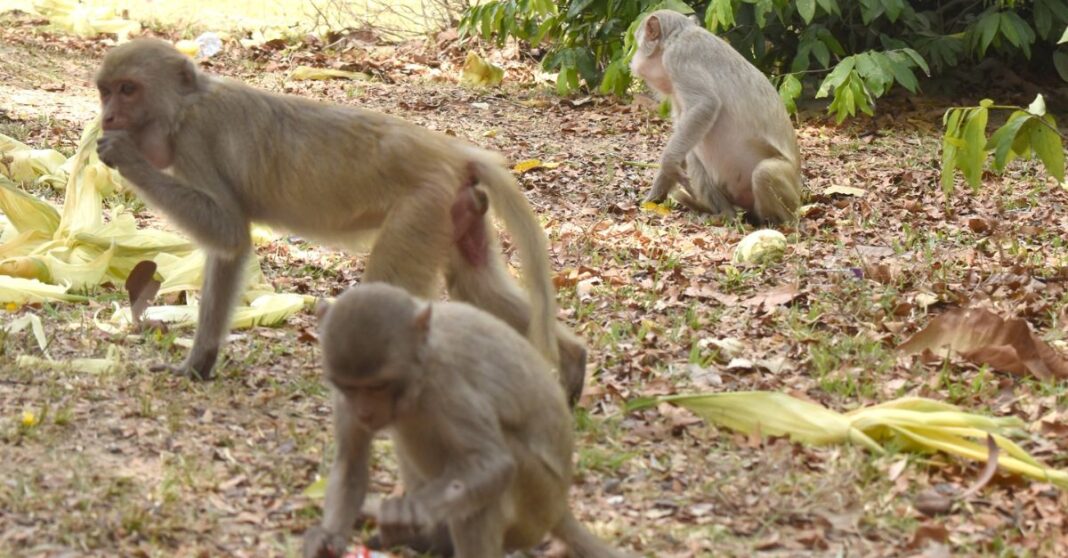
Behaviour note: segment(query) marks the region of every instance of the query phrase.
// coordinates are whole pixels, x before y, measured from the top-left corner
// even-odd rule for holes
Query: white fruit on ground
[[[738,263],[768,263],[780,259],[785,251],[787,243],[786,237],[779,231],[768,229],[763,229],[752,232],[740,241],[733,252],[733,262]]]

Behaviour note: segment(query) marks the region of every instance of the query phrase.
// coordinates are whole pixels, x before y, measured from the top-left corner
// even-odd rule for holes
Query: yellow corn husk
[[[50,236],[37,230],[29,230],[22,233],[17,233],[9,237],[5,235],[0,241],[0,260],[21,256],[26,256],[32,254],[41,246],[50,241]]]
[[[662,397],[660,401],[676,404],[691,410],[710,422],[749,434],[760,434],[776,436],[788,436],[793,440],[815,445],[823,445],[853,441],[878,452],[884,451],[877,443],[861,431],[853,427],[844,416],[814,403],[797,399],[778,392],[733,392],[701,395],[682,395]]]
[[[19,278],[32,279],[47,283],[51,281],[52,276],[48,266],[41,258],[30,256],[18,256],[0,260],[0,275],[4,275]]]
[[[205,253],[200,250],[196,250],[184,256],[177,256],[171,253],[160,253],[153,259],[157,265],[157,271],[162,278],[162,282],[158,294],[162,295],[179,292],[200,290],[203,280],[203,274],[205,263]],[[252,291],[246,292],[245,300],[251,302],[255,297],[249,298],[249,292],[273,292],[273,288],[264,277],[257,258],[248,258],[244,273],[246,286]]]
[[[67,293],[69,287],[43,283],[35,279],[29,279],[0,275],[0,303],[7,303],[22,304],[34,302],[59,301],[85,301],[85,297]]]
[[[58,229],[60,221],[60,214],[52,204],[24,192],[8,179],[0,177],[0,209],[17,232],[21,233],[32,230],[38,231],[51,235]]]
[[[998,465],[1006,470],[1068,489],[1068,472],[1052,469],[1043,465],[1006,436],[1023,429],[1025,423],[1017,417],[990,417],[966,412],[953,405],[924,398],[904,398],[844,413],[838,413],[814,403],[797,399],[778,392],[733,392],[698,395],[680,395],[655,398],[652,402],[666,402],[687,408],[712,423],[748,434],[787,436],[796,441],[817,445],[838,444],[848,442],[858,443],[879,454],[884,451],[879,442],[895,441],[907,450],[929,452],[938,451],[977,461],[987,461],[987,448],[981,441],[991,434],[1000,449]]]
[[[479,87],[493,87],[498,85],[502,82],[504,74],[504,70],[485,59],[473,51],[469,51],[466,57],[462,70],[461,83],[468,86]]]
[[[290,316],[302,310],[308,302],[308,297],[301,295],[288,293],[282,294],[269,293],[260,295],[247,306],[238,306],[235,310],[229,326],[233,329],[245,329],[258,326],[274,326],[281,323]],[[146,308],[143,320],[167,323],[174,327],[193,326],[197,322],[198,305],[165,305]],[[132,325],[132,321],[129,308],[121,308],[112,316],[111,321],[125,327]]]
[[[16,365],[25,368],[33,368],[37,370],[64,371],[92,374],[102,374],[121,370],[123,363],[122,353],[117,345],[109,345],[105,358],[78,358],[58,361],[27,355],[20,355],[16,360]]]

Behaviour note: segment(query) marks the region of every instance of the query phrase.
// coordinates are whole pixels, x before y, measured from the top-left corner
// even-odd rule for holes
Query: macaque
[[[670,10],[659,10],[647,16],[636,31],[637,52],[631,61],[631,70],[653,89],[671,100],[674,130],[660,159],[660,168],[645,200],[659,203],[664,200],[676,184],[683,186],[675,197],[690,209],[721,215],[733,214],[736,207],[745,210],[748,218],[759,223],[781,223],[795,220],[801,197],[800,156],[794,130],[781,99],[767,78],[728,44],[681,14]]]
[[[377,231],[363,280],[389,282],[423,298],[433,296],[443,275],[451,296],[488,310],[528,337],[559,370],[572,402],[578,398],[584,381],[586,350],[581,341],[555,319],[556,307],[545,235],[501,156],[390,116],[366,110],[266,92],[200,71],[193,62],[163,40],[137,39],[109,50],[95,79],[101,97],[103,134],[98,143],[99,158],[130,181],[138,194],[196,240],[208,253],[198,324],[190,354],[174,371],[204,379],[210,377],[226,332],[241,283],[241,268],[251,250],[249,224],[256,221],[352,250]],[[491,206],[513,236],[522,263],[527,295],[519,288],[505,267],[498,240],[484,213]]]
[[[305,532],[304,558],[339,557],[347,545],[367,492],[372,438],[375,432],[389,428],[405,492],[402,496],[383,500],[378,512],[379,543],[387,548],[403,545],[464,558],[494,558],[539,544],[548,533],[566,542],[573,556],[589,558],[623,557],[622,553],[607,547],[574,518],[567,502],[571,482],[572,422],[562,388],[549,376],[549,362],[506,322],[463,302],[424,302],[393,285],[375,283],[352,287],[321,311],[320,338],[325,378],[334,389],[334,421],[337,455],[328,480],[322,524]]]

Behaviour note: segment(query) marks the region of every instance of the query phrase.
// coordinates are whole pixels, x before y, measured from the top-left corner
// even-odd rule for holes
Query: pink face
[[[377,377],[356,379],[343,374],[330,376],[331,383],[339,390],[352,410],[354,417],[367,429],[371,431],[380,430],[390,425],[394,421],[396,410],[396,403],[403,388],[398,383]]]
[[[125,78],[98,81],[98,87],[102,109],[102,129],[107,130],[127,130],[139,120],[139,115],[142,110],[144,89],[141,83],[133,79]]]

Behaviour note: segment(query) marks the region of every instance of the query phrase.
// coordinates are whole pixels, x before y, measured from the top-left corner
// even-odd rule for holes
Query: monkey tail
[[[573,516],[569,509],[558,525],[552,530],[552,534],[564,542],[568,547],[569,555],[578,558],[627,558],[629,555],[610,547],[593,534]]]
[[[528,338],[537,349],[555,366],[559,367],[559,353],[555,335],[556,300],[552,280],[546,235],[533,213],[529,203],[520,190],[517,182],[506,167],[502,158],[496,154],[473,147],[468,147],[472,171],[478,182],[487,187],[491,206],[514,238],[523,267],[522,273],[531,301],[531,317],[528,329]]]

